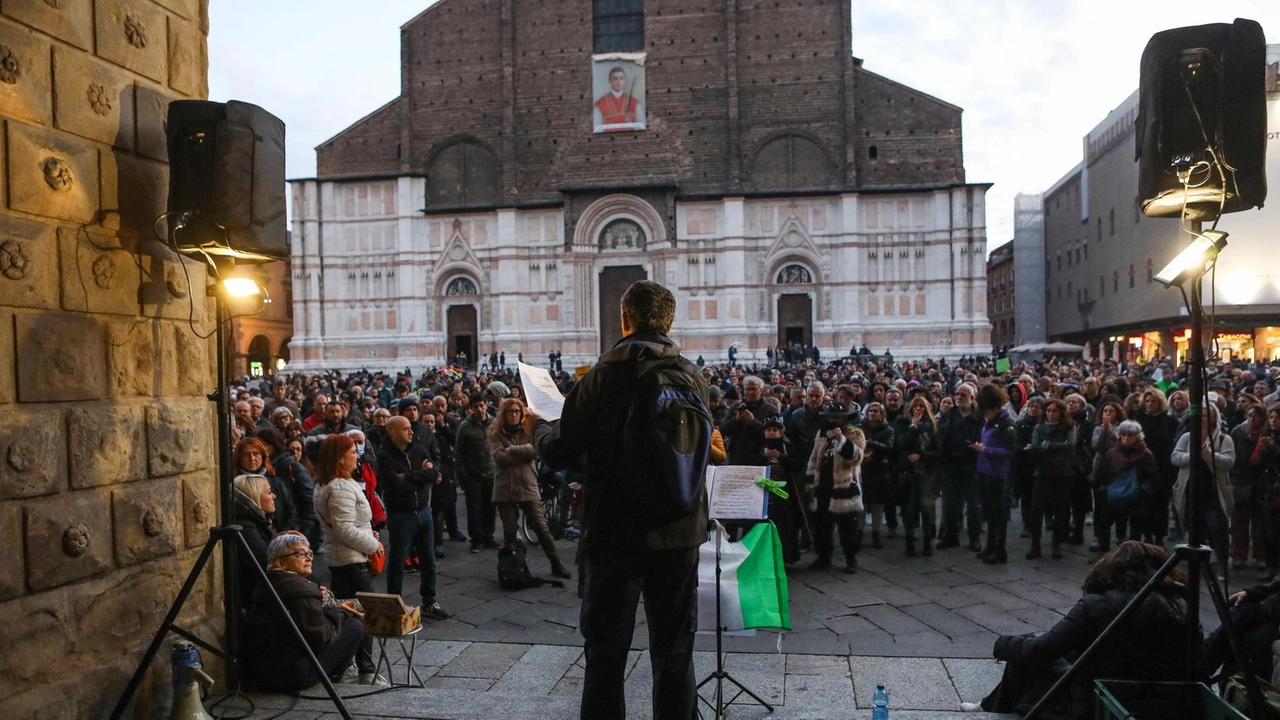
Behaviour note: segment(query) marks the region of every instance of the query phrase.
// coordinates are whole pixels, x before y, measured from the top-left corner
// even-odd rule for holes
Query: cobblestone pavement
[[[858,574],[846,574],[838,557],[835,571],[788,570],[793,631],[726,638],[727,669],[768,701],[778,705],[778,718],[869,717],[870,692],[883,681],[893,694],[893,718],[950,718],[962,701],[979,701],[997,682],[1002,666],[989,658],[997,635],[1044,631],[1074,604],[1090,566],[1085,546],[1067,546],[1064,559],[1022,559],[1029,545],[1016,521],[1010,528],[1009,564],[985,566],[966,548],[937,551],[932,558],[905,558],[902,538],[884,538],[884,549],[862,548]],[[454,615],[448,620],[426,622],[414,662],[426,689],[399,690],[350,701],[358,717],[453,718],[576,718],[582,671],[575,576],[565,588],[544,587],[512,592],[497,587],[495,550],[471,554],[466,543],[446,542],[447,557],[438,562],[438,600]],[[629,716],[648,718],[649,673],[644,612],[639,613],[627,685]],[[326,701],[304,699],[283,718],[338,718]],[[714,670],[714,636],[700,635],[696,642],[699,678]],[[550,577],[546,561],[536,548],[530,548],[530,567],[535,575]],[[1219,624],[1206,595],[1202,604],[1202,623],[1211,629]],[[734,706],[731,717],[764,717],[762,707]],[[260,705],[279,710],[291,701],[277,696],[256,696]],[[406,575],[406,601],[417,602],[417,576]],[[561,557],[572,559],[576,546],[560,541]],[[403,657],[394,649],[398,673],[403,671]],[[343,687],[344,694],[355,694],[364,688]],[[966,719],[998,716],[965,713]]]

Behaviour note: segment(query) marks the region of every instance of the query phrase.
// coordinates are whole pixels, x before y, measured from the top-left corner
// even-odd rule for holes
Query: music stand
[[[714,713],[713,720],[722,720],[725,716],[725,708],[744,694],[771,713],[776,709],[725,670],[725,655],[723,647],[723,636],[725,629],[722,617],[721,582],[721,547],[723,540],[723,527],[716,521],[715,534],[715,587],[716,617],[715,633],[716,641],[716,669],[698,683],[695,690],[699,701],[706,704]],[[714,502],[715,494],[715,467],[708,467],[708,491],[712,520],[718,520]],[[755,517],[735,518],[752,522],[767,521],[767,493],[763,495],[764,511]],[[713,700],[705,697],[699,692],[703,686],[714,681],[715,685]],[[726,680],[736,686],[737,692],[728,700],[724,700],[724,684]],[[751,468],[754,476],[768,477],[769,467]],[[699,708],[699,718],[703,717]]]

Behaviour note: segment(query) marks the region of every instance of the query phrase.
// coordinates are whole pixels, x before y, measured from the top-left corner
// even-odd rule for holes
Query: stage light
[[[244,277],[229,277],[220,281],[222,291],[228,298],[242,298],[254,296],[262,294],[262,290],[253,279]]]
[[[1214,259],[1226,245],[1227,232],[1209,230],[1195,236],[1193,242],[1155,275],[1154,279],[1160,282],[1167,288],[1193,277],[1199,277],[1206,263]]]

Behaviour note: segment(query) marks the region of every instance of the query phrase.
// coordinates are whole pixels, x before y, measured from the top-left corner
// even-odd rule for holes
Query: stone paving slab
[[[857,708],[870,709],[873,695],[878,683],[884,684],[889,695],[891,708],[906,708],[926,710],[955,710],[959,708],[960,698],[942,661],[934,658],[902,659],[855,657],[848,660],[856,693]]]

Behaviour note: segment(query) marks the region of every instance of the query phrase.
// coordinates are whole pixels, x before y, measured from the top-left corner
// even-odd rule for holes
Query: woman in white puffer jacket
[[[368,570],[367,557],[383,547],[371,526],[372,513],[362,485],[350,477],[358,461],[354,440],[346,435],[333,434],[327,437],[320,446],[315,481],[314,506],[321,523],[324,543],[323,552],[331,573],[333,594],[340,599],[354,598],[357,592],[373,592],[372,581]],[[385,680],[376,675],[372,654],[372,638],[367,635],[355,657],[361,684],[386,684]]]

